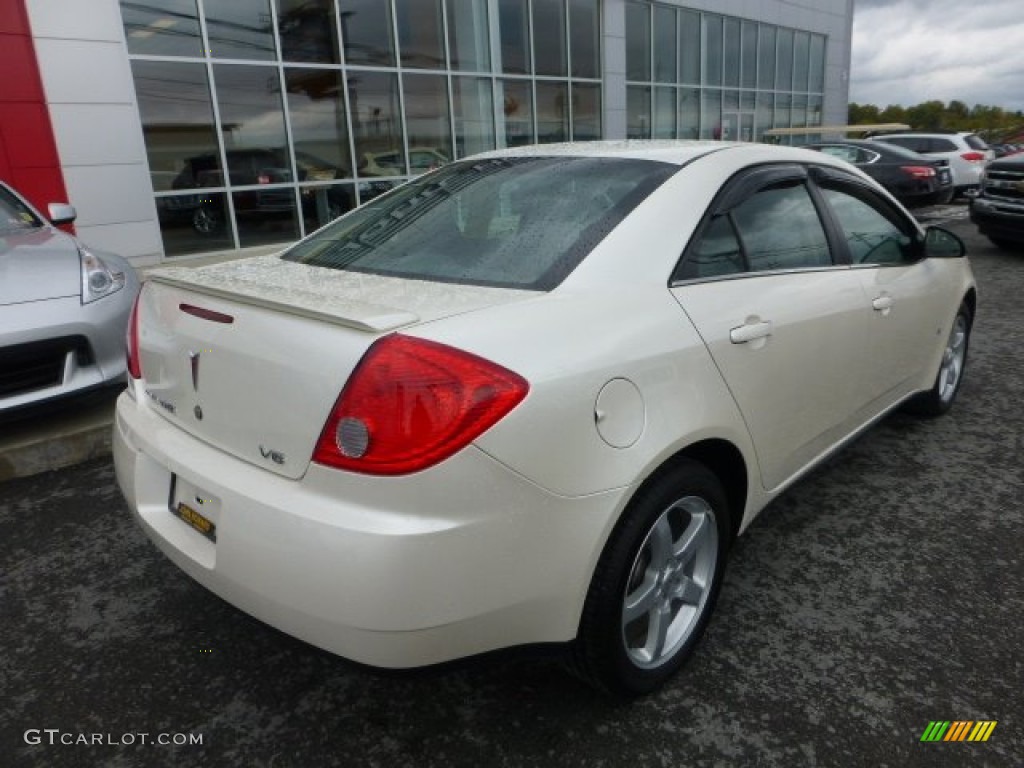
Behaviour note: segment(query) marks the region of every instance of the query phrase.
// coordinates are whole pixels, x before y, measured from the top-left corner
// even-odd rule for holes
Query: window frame
[[[926,257],[919,227],[864,180],[839,168],[808,163],[783,162],[762,164],[743,169],[727,181],[708,207],[671,272],[668,283],[670,289],[688,284],[840,269],[873,269],[885,267],[903,267],[918,263]],[[746,246],[742,234],[731,219],[731,212],[755,194],[793,181],[804,185],[811,199],[825,235],[831,259],[831,264],[768,270],[751,270]],[[825,187],[842,192],[858,199],[875,209],[901,231],[911,237],[914,259],[905,262],[854,264],[841,222],[821,191]],[[729,216],[731,228],[740,246],[744,269],[739,272],[703,277],[681,277],[684,267],[697,250],[702,239],[715,220],[722,216]]]
[[[911,221],[895,206],[865,181],[840,169],[823,166],[813,166],[810,171],[816,191],[831,221],[832,233],[836,240],[835,246],[845,262],[851,269],[868,269],[904,267],[919,263],[926,258],[924,240],[916,223]],[[887,262],[854,263],[842,223],[831,204],[823,197],[822,190],[826,188],[849,195],[871,207],[911,239],[912,259],[904,261],[891,263]]]

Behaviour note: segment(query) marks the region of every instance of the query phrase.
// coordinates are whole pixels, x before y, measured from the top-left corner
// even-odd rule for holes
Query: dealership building
[[[79,210],[76,231],[84,241],[144,265],[233,250],[271,248],[299,237],[390,187],[440,164],[490,149],[531,143],[633,138],[760,140],[767,129],[846,123],[853,0],[222,0],[0,0],[0,175],[45,211],[48,201],[69,201]]]

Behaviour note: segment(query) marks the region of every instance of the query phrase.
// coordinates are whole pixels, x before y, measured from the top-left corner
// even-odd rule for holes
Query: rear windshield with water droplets
[[[290,248],[281,259],[327,268],[433,281],[548,291],[560,283],[615,226],[679,168],[659,161],[624,158],[570,157],[516,157],[461,161],[413,181],[347,215]]]

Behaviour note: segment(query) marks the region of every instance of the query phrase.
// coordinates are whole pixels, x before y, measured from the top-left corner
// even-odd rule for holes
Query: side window
[[[975,150],[984,151],[989,149],[988,144],[978,136],[973,134],[971,134],[964,137],[966,142],[969,147]]]
[[[756,193],[738,206],[732,213],[733,220],[746,251],[749,269],[756,271],[804,268],[831,265],[832,261],[824,229],[806,186],[802,182],[764,189]]]
[[[909,149],[913,151],[922,152],[928,151],[927,140],[913,137],[900,137],[886,140],[890,143]]]
[[[875,152],[862,148],[857,148],[857,158],[855,162],[858,164],[868,164],[873,162],[879,158],[879,154]]]
[[[819,150],[824,154],[838,158],[851,163],[858,162],[858,150],[852,147],[838,146],[825,146]]]
[[[675,279],[693,279],[714,277],[744,272],[744,266],[742,253],[732,225],[728,215],[719,215],[714,218],[703,232],[694,247],[690,249],[686,259]]]
[[[930,143],[929,151],[934,152],[953,152],[957,150],[957,145],[953,141],[945,139],[933,139]]]
[[[891,219],[875,207],[859,197],[833,188],[822,188],[822,193],[835,214],[849,249],[853,264],[870,264],[889,265],[910,263],[916,259],[912,237],[895,224]]]

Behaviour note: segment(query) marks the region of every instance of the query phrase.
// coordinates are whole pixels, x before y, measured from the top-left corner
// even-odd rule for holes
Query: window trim
[[[727,181],[709,205],[672,270],[668,282],[670,288],[693,284],[760,276],[814,272],[835,269],[872,269],[886,267],[904,267],[919,263],[927,258],[919,227],[864,179],[834,166],[785,162],[762,164],[741,170]],[[742,252],[745,271],[714,276],[686,278],[679,277],[680,272],[715,218],[730,215],[734,209],[756,193],[779,184],[797,180],[802,181],[809,193],[824,231],[833,264],[772,270],[750,270],[743,236],[732,222],[732,227]],[[906,262],[854,264],[841,223],[822,193],[825,186],[850,195],[878,210],[883,216],[911,238],[915,259]]]
[[[815,194],[820,198],[821,204],[829,221],[829,227],[835,240],[835,255],[852,269],[870,269],[886,267],[903,267],[919,263],[926,257],[923,241],[918,227],[867,182],[843,170],[828,166],[812,166],[810,172]],[[832,206],[824,199],[823,190],[827,188],[846,194],[863,202],[876,210],[899,230],[912,239],[913,260],[896,263],[854,263],[842,224]]]
[[[813,272],[849,267],[848,261],[844,263],[837,258],[836,235],[830,213],[826,215],[825,203],[815,186],[808,165],[794,162],[776,162],[760,164],[741,170],[727,181],[708,207],[694,231],[670,275],[668,283],[671,289],[681,285],[750,277]],[[681,271],[715,218],[725,215],[731,217],[732,211],[755,194],[771,187],[795,181],[803,185],[807,190],[823,230],[832,264],[764,270],[750,270],[747,249],[742,236],[735,224],[731,222],[734,233],[740,246],[745,268],[743,272],[696,278],[678,277]]]

